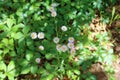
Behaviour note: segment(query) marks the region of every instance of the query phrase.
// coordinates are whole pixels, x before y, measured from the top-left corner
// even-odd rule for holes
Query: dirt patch
[[[95,75],[96,75],[97,79],[98,80],[108,80],[108,76],[107,75],[102,67],[103,66],[98,63],[94,64],[93,64],[89,71]]]
[[[115,62],[114,61],[113,66],[115,70],[115,76],[116,80],[120,80],[120,58]]]

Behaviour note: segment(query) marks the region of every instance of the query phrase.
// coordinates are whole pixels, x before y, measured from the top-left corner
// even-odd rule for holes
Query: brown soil
[[[98,63],[95,64],[94,63],[90,69],[90,73],[91,71],[95,76],[96,74],[97,80],[108,80],[108,79],[107,75],[102,67],[103,66]]]

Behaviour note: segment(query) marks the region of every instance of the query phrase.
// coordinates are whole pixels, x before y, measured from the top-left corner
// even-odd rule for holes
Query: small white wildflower
[[[43,32],[39,32],[38,35],[39,40],[40,39],[44,39],[44,33]]]
[[[75,54],[76,52],[76,50],[74,48],[70,50],[71,55],[72,54]]]
[[[55,11],[54,7],[49,7],[49,9],[47,9],[51,12],[54,12]]]
[[[51,5],[52,7],[56,7],[60,4],[56,3],[52,3]]]
[[[56,46],[57,51],[61,51],[61,46],[62,45],[58,44]]]
[[[61,29],[63,31],[67,31],[67,27],[66,26],[62,26]]]
[[[57,15],[56,11],[52,11],[54,12],[51,12],[51,15],[52,17],[56,17]]]
[[[53,40],[53,42],[57,44],[57,42],[58,44],[60,39],[57,37],[56,36]]]
[[[68,48],[72,49],[70,48],[74,48],[74,43],[69,42],[69,43],[67,44]]]
[[[66,45],[62,45],[61,48],[62,51],[65,52],[69,49],[68,48]]]
[[[40,63],[41,59],[39,58],[37,58],[35,59],[36,63]]]
[[[39,48],[39,50],[42,50],[40,51],[44,50],[44,46],[40,45]]]
[[[69,37],[68,40],[70,42],[74,42],[74,38],[73,37]]]
[[[36,39],[37,37],[37,33],[36,32],[32,32],[31,35],[31,36],[32,39]]]

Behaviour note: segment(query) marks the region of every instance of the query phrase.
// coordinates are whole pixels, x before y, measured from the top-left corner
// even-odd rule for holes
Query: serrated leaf
[[[5,44],[8,44],[8,39],[7,38],[3,38],[2,42]]]
[[[10,80],[14,80],[14,76],[9,75],[8,78]]]
[[[16,70],[11,70],[13,71],[9,71],[7,74],[9,80],[14,80],[14,78],[16,74]]]
[[[3,79],[7,76],[1,72],[0,73],[0,79],[4,80]]]
[[[16,34],[16,39],[20,39],[20,38],[24,37],[23,33],[19,32]]]
[[[14,45],[13,42],[14,42],[13,39],[9,39],[9,41],[8,41],[10,45]]]
[[[0,34],[0,39],[2,39],[6,37],[8,33],[7,31]]]
[[[27,34],[29,32],[30,28],[31,27],[27,26],[23,28],[22,32],[25,34]]]
[[[15,33],[12,33],[11,36],[12,37],[15,39],[19,39],[23,37],[24,37],[23,33],[19,32]]]
[[[9,49],[8,48],[4,48],[3,53],[5,54],[9,52]]]
[[[10,61],[7,67],[7,72],[8,72],[14,69],[15,68],[15,64],[14,61]]]
[[[6,71],[6,64],[2,61],[0,61],[0,70],[2,70]]]
[[[20,28],[24,28],[25,26],[25,25],[21,23],[19,24],[18,24],[14,26],[11,28],[11,32],[12,32],[16,33]]]
[[[14,20],[12,19],[7,19],[7,25],[10,29],[14,23]]]
[[[26,26],[22,23],[18,24],[14,27],[24,28]]]

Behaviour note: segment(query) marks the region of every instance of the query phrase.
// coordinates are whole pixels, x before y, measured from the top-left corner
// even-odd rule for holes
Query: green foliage
[[[110,25],[116,20],[120,19],[120,15],[115,13],[116,10],[115,7],[113,7],[112,12],[112,14],[109,25]]]
[[[41,80],[51,80],[56,77],[57,77],[62,80],[66,74],[71,80],[83,80],[81,79],[90,80],[96,80],[96,78],[93,74],[89,72],[85,74],[83,74],[85,71],[89,69],[92,64],[92,63],[99,62],[110,64],[111,62],[114,58],[113,54],[112,56],[113,50],[111,49],[107,50],[107,48],[106,44],[111,43],[107,40],[109,40],[108,33],[98,34],[96,35],[97,40],[95,41],[89,36],[91,36],[91,32],[88,25],[95,16],[95,9],[98,10],[103,10],[106,5],[111,3],[115,0],[108,1],[100,0],[54,0],[45,0],[47,1],[39,0],[0,0],[0,80],[3,80],[8,78],[9,80],[13,80],[22,75],[30,74],[33,75],[39,75]],[[61,40],[57,42],[61,45],[67,45],[68,41],[68,38],[72,37],[74,40],[75,51],[72,55],[72,53],[70,49],[64,52],[65,51],[58,51],[56,48],[57,44],[52,40],[56,37],[57,37]],[[55,11],[51,12],[50,10],[51,4],[55,2],[56,4],[55,9],[56,15],[51,13]],[[42,39],[39,38],[38,35],[41,32],[45,33],[44,34],[44,38]],[[32,32],[37,33],[37,38],[33,39],[36,35],[32,36],[31,35]],[[93,51],[89,48],[97,48],[95,49],[97,50]],[[61,29],[64,25],[67,30],[63,29]],[[64,46],[62,49],[64,50]],[[78,47],[78,49],[75,48]]]

